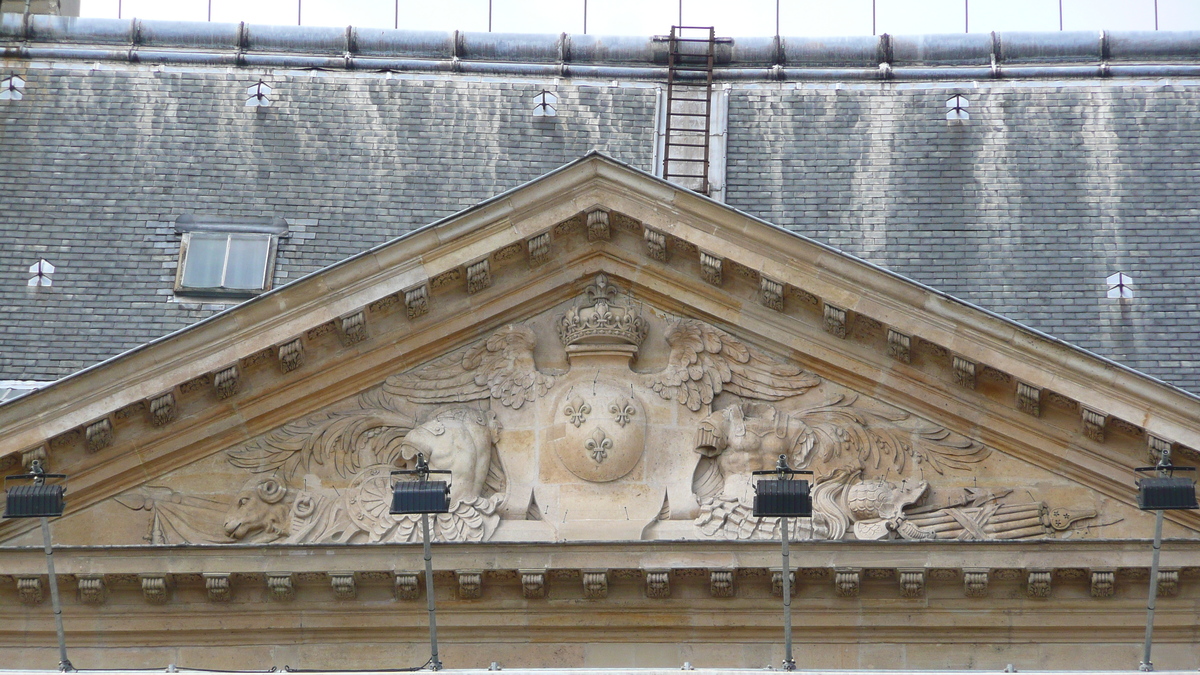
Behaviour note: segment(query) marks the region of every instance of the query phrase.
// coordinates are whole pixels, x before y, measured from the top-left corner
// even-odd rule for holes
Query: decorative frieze
[[[1041,411],[1041,399],[1042,389],[1027,383],[1018,381],[1017,386],[1017,408],[1021,411],[1036,417],[1040,417]]]
[[[1091,579],[1090,588],[1091,596],[1097,598],[1102,598],[1113,597],[1115,590],[1115,570],[1107,569],[1105,570],[1091,570]]]
[[[517,257],[523,249],[521,242],[515,242],[498,250],[492,254],[492,259],[499,263],[512,259]]]
[[[209,601],[214,602],[228,602],[232,596],[231,575],[227,573],[203,573],[202,576],[204,580]]]
[[[271,600],[282,601],[292,601],[295,597],[295,592],[294,577],[292,573],[268,573],[266,577],[268,596]]]
[[[486,259],[475,263],[467,267],[467,293],[473,294],[483,290],[491,286],[492,282],[490,267],[490,261]]]
[[[544,232],[528,239],[527,242],[527,247],[529,263],[531,267],[545,263],[550,259],[551,249],[551,232]]]
[[[429,313],[429,288],[426,284],[404,291],[404,301],[408,318],[411,320]]]
[[[1171,597],[1178,594],[1179,569],[1160,569],[1158,572],[1158,584],[1157,595],[1164,597]]]
[[[1047,570],[1031,570],[1028,574],[1026,590],[1027,594],[1030,598],[1041,599],[1049,598],[1051,594],[1051,571]]]
[[[44,444],[30,449],[26,450],[21,453],[21,463],[26,471],[31,470],[35,461],[39,462],[44,470],[49,468],[47,447]]]
[[[45,594],[45,585],[41,577],[35,576],[24,576],[20,577],[16,577],[16,588],[19,600],[23,604],[27,606],[35,606],[43,602]]]
[[[166,392],[149,400],[148,408],[152,425],[160,427],[172,422],[176,418],[177,412],[176,400],[173,392]]]
[[[856,568],[840,568],[835,571],[835,592],[838,597],[858,597],[860,593],[861,583],[861,570]]]
[[[668,258],[667,239],[666,234],[662,232],[648,228],[645,228],[643,235],[648,256],[653,259],[665,262]]]
[[[909,598],[917,598],[923,596],[925,592],[925,580],[926,574],[924,569],[899,569],[900,593],[902,597]]]
[[[767,307],[780,312],[784,311],[784,284],[761,275],[760,280],[760,298],[762,303]]]
[[[278,355],[281,371],[284,373],[289,373],[299,368],[303,364],[304,358],[304,345],[302,339],[298,337],[288,342],[281,344],[278,348]]]
[[[604,570],[585,570],[582,574],[583,593],[585,598],[590,599],[601,599],[607,597],[608,591],[608,573]]]
[[[81,603],[96,606],[103,604],[107,597],[107,589],[104,577],[103,575],[82,575],[77,578],[78,597]]]
[[[461,269],[457,267],[437,275],[431,279],[430,286],[432,290],[438,290],[447,286],[459,280],[462,274]]]
[[[344,344],[348,346],[362,341],[367,338],[367,330],[365,312],[361,310],[352,314],[342,317],[339,324],[340,332]]]
[[[394,305],[398,304],[399,300],[396,294],[389,294],[368,304],[368,310],[373,313],[381,313],[387,311]]]
[[[169,578],[164,575],[140,575],[139,579],[143,596],[146,602],[150,604],[161,605],[166,604],[169,598]]]
[[[1103,442],[1105,439],[1105,429],[1107,422],[1107,415],[1098,411],[1093,410],[1086,407],[1081,407],[1081,416],[1084,434],[1089,438],[1098,442]]]
[[[521,580],[523,597],[527,599],[538,599],[545,598],[547,590],[546,585],[546,574],[544,570],[539,569],[519,570]]]
[[[331,588],[336,599],[343,600],[354,600],[357,596],[357,589],[355,577],[353,573],[329,573]]]
[[[722,283],[722,273],[724,260],[720,257],[701,251],[700,250],[699,255],[701,276],[704,281],[715,286],[720,286]]]
[[[111,420],[105,417],[86,426],[84,435],[86,448],[88,452],[96,452],[110,445],[113,440],[113,428]]]
[[[771,587],[772,595],[776,597],[782,597],[783,589],[783,582],[782,569],[773,569],[771,572]],[[789,581],[792,595],[795,596],[796,590],[796,573],[794,569],[789,572]]]
[[[847,315],[846,310],[829,304],[824,304],[824,327],[827,332],[839,338],[845,338],[847,334],[846,321]]]
[[[668,570],[647,570],[645,580],[645,592],[647,598],[656,599],[661,599],[670,597],[670,575]]]
[[[725,569],[723,570],[710,570],[710,595],[713,597],[734,597],[735,593],[734,578],[734,570]]]
[[[471,571],[456,571],[458,586],[458,595],[459,599],[470,600],[482,598],[482,573],[476,569]]]
[[[240,388],[240,370],[236,364],[228,367],[216,373],[213,378],[214,389],[219,399],[224,399],[229,398],[238,392]]]
[[[412,601],[418,599],[420,595],[419,574],[414,572],[396,572],[394,586],[396,598],[400,600]]]
[[[989,589],[989,570],[985,569],[964,569],[963,576],[964,596],[978,598],[987,596]]]
[[[904,363],[911,363],[911,338],[910,336],[889,328],[887,333],[888,351],[890,357]]]
[[[611,236],[609,213],[605,210],[601,209],[597,209],[587,213],[587,236],[589,241],[609,240]]]

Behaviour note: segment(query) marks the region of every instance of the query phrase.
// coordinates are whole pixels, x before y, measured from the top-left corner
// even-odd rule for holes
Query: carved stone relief
[[[993,453],[988,447],[927,420],[836,385],[796,365],[775,359],[730,333],[698,319],[665,315],[629,295],[600,273],[578,298],[385,380],[377,387],[226,450],[211,460],[230,481],[225,491],[191,492],[185,484],[146,485],[118,496],[118,503],[149,516],[147,540],[155,544],[256,542],[305,543],[419,543],[419,516],[391,516],[392,470],[411,468],[421,453],[433,468],[452,472],[450,512],[433,516],[435,541],[530,540],[675,538],[745,540],[778,539],[780,519],[753,517],[754,471],[772,468],[782,453],[793,467],[811,470],[814,515],[788,521],[794,539],[925,540],[1029,539],[1074,532],[1078,524],[1098,515],[1094,509],[1051,506],[1025,490],[1017,500],[1006,487],[976,487],[975,480]],[[784,298],[784,285],[759,275],[764,302],[778,309]],[[844,338],[847,311],[825,304],[826,329]],[[238,366],[216,373],[212,385],[231,394],[238,390]],[[403,294],[412,317],[428,308],[424,284]],[[397,597],[417,597],[417,575],[396,574]],[[888,332],[893,356],[904,361],[912,344],[906,334]],[[733,587],[732,575],[715,570],[710,581],[714,597]],[[924,593],[925,572],[899,578],[905,593]],[[857,588],[859,572],[840,571],[835,582],[840,594]],[[646,576],[647,594],[669,592],[669,576]],[[608,577],[597,572],[584,574],[587,593],[600,593]],[[228,575],[207,579],[213,599],[229,592]],[[336,598],[356,592],[352,579],[330,579]],[[544,593],[545,579],[521,578],[528,598]],[[987,587],[987,572],[963,581],[968,594]],[[487,272],[487,259],[467,268],[468,281]],[[346,335],[359,331],[354,314],[339,324]],[[460,574],[460,590],[466,598],[477,586]],[[283,597],[285,581],[268,581],[273,595]],[[556,370],[539,367],[534,354],[560,365]]]

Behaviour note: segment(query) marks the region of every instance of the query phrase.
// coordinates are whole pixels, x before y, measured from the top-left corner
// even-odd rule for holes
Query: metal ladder
[[[714,56],[716,40],[714,27],[673,26],[669,38],[668,65],[668,78],[663,156],[663,178],[703,194],[708,194],[709,152]]]

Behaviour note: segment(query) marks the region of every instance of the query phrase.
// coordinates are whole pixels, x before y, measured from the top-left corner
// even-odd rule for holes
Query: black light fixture
[[[753,515],[757,517],[780,517],[782,549],[782,590],[784,609],[785,656],[783,662],[783,669],[789,671],[796,669],[792,649],[791,594],[789,536],[789,518],[812,517],[812,507],[809,481],[795,478],[799,474],[811,475],[812,471],[791,469],[788,465],[786,455],[780,454],[774,470],[753,471],[752,475],[773,475],[775,479],[761,479],[756,482]]]
[[[449,513],[450,486],[448,481],[428,481],[430,473],[451,475],[451,471],[439,470],[430,470],[423,453],[417,453],[416,469],[391,471],[391,476],[404,475],[414,476],[416,480],[402,480],[393,484],[393,500],[390,513],[394,515],[421,515],[424,554],[427,606],[429,617],[431,656],[428,667],[436,672],[442,668],[438,652],[436,616],[432,571],[429,520],[429,514]]]
[[[1159,461],[1155,467],[1141,467],[1134,470],[1140,473],[1154,473],[1152,477],[1141,478],[1138,482],[1138,509],[1156,512],[1156,519],[1152,563],[1150,574],[1143,658],[1139,666],[1140,671],[1154,671],[1151,656],[1153,625],[1157,595],[1158,577],[1164,515],[1164,510],[1180,510],[1200,508],[1197,502],[1195,481],[1190,478],[1173,476],[1176,471],[1195,471],[1194,467],[1174,467],[1170,460],[1170,444],[1163,444]]]
[[[5,518],[39,518],[42,531],[48,571],[48,579],[56,625],[56,631],[60,655],[59,668],[60,672],[71,672],[75,669],[67,657],[61,607],[54,563],[48,518],[62,516],[65,506],[66,474],[51,474],[44,471],[40,459],[31,462],[30,473],[5,477],[6,501]],[[7,487],[9,480],[24,480],[30,483]],[[47,483],[47,478],[62,481],[57,483]]]

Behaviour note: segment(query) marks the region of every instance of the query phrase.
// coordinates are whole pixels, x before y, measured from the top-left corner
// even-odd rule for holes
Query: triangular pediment
[[[1146,535],[1131,486],[1133,467],[1148,463],[1151,449],[1174,448],[1175,462],[1190,463],[1200,442],[1200,400],[1181,391],[595,153],[492,200],[302,279],[0,408],[0,446],[11,474],[36,457],[70,476],[71,511],[59,529],[60,542],[83,544],[283,542],[305,544],[411,541],[412,522],[387,515],[389,469],[409,465],[418,451],[455,474],[452,513],[439,519],[439,537],[456,541],[745,540],[777,538],[779,524],[750,517],[752,471],[770,468],[779,454],[814,472],[815,518],[794,525],[796,537],[818,539],[951,539],[1132,538]],[[1187,512],[1173,517],[1171,535],[1196,532],[1200,521]],[[24,542],[25,526],[9,522],[0,539]]]

